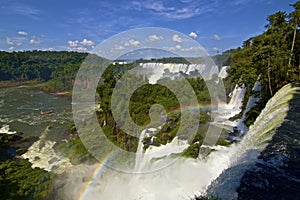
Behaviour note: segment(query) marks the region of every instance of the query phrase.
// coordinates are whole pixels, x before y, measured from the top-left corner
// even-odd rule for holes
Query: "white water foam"
[[[94,183],[89,189],[89,193],[83,198],[88,200],[101,199],[126,199],[130,200],[141,199],[153,200],[168,199],[180,200],[183,199],[189,199],[195,195],[205,191],[210,182],[214,179],[218,177],[222,170],[230,164],[228,148],[219,148],[219,151],[212,154],[205,160],[186,159],[182,158],[177,160],[172,165],[155,172],[144,174],[137,174],[115,173],[108,182],[105,182],[99,177],[92,182]],[[177,150],[177,153],[188,146],[173,141],[172,144],[156,148],[157,153],[152,157],[150,153],[153,150],[146,151],[146,152],[139,166],[138,164],[139,169],[145,168],[148,169],[165,161],[165,159],[172,159],[171,157],[167,157],[162,160],[158,159],[170,154]],[[158,149],[164,150],[159,152]]]
[[[17,132],[15,131],[11,131],[9,125],[6,124],[4,125],[0,128],[0,134],[14,134]]]
[[[43,169],[47,171],[55,171],[55,173],[59,174],[64,172],[67,171],[72,168],[72,164],[70,163],[69,159],[57,154],[53,148],[56,142],[48,140],[45,139],[46,136],[48,132],[48,127],[47,127],[40,137],[39,140],[34,143],[28,150],[25,154],[24,154],[20,156],[24,159],[28,159],[32,164],[32,168],[38,167]]]

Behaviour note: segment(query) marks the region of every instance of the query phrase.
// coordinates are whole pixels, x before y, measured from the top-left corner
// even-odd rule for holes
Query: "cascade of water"
[[[143,158],[143,144],[142,142],[146,134],[147,130],[148,129],[144,129],[140,135],[138,143],[138,147],[137,149],[135,163],[135,168],[134,166],[135,170],[134,171],[138,172],[139,170],[140,165],[141,161]]]
[[[140,65],[140,69],[136,70],[139,72],[140,70],[141,74],[142,74],[147,76],[150,84],[154,84],[160,79],[164,77],[168,77],[172,78],[176,77],[180,75],[180,72],[184,74],[190,75],[192,71],[193,72],[197,72],[199,76],[201,73],[201,75],[204,80],[208,80],[212,78],[212,75],[217,73],[218,71],[218,67],[216,66],[212,66],[208,67],[207,65],[201,64],[185,64],[163,63],[141,63]]]
[[[228,106],[232,107],[233,110],[239,109],[240,105],[241,106],[243,98],[244,98],[245,92],[245,86],[240,87],[237,85],[236,84],[234,91],[233,90],[231,98],[228,104]]]
[[[226,79],[224,78],[228,77],[227,68],[228,70],[229,66],[223,66],[220,71],[218,77],[221,79]]]
[[[232,117],[233,117],[241,112],[243,100],[245,95],[246,89],[244,86],[240,87],[237,85],[236,85],[234,90],[232,91],[231,96],[229,103],[224,102],[224,103],[219,105],[217,114],[214,120],[214,122],[217,126],[220,122],[224,125],[224,128],[230,131],[233,131],[233,127],[235,127],[239,124],[238,123],[237,121],[232,121],[228,120]]]
[[[241,146],[245,146],[254,145],[258,147],[267,145],[266,143],[274,133],[276,128],[282,123],[286,115],[289,108],[289,102],[293,97],[294,93],[300,88],[294,87],[289,84],[280,89],[268,102],[265,107],[257,118],[254,123],[250,128],[248,132],[241,143]]]
[[[277,128],[283,123],[289,109],[289,102],[293,97],[295,93],[300,91],[300,87],[292,87],[291,85],[287,85],[282,88],[270,99],[261,113],[257,118],[252,126],[250,126],[249,130],[245,136],[244,136],[239,144],[229,147],[231,154],[230,159],[231,161],[230,168],[225,171],[218,179],[214,181],[210,187],[207,192],[209,195],[218,196],[225,199],[236,199],[236,190],[239,185],[241,179],[246,170],[252,167],[255,163],[259,154],[265,147],[271,139],[275,133]]]
[[[246,115],[250,110],[252,108],[260,101],[260,95],[256,96],[251,95],[248,100],[245,110],[243,111],[243,115],[240,120],[239,118],[237,121],[237,128],[239,132],[240,132],[239,137],[244,135],[247,132],[248,128],[244,125],[245,118],[246,120]],[[260,94],[261,89],[261,85],[259,79],[260,81],[260,75],[253,88],[252,87],[252,92],[254,93],[258,93]]]
[[[241,155],[250,149],[261,149],[266,146],[267,143],[275,132],[276,128],[283,122],[289,108],[288,103],[293,97],[293,93],[300,88],[294,88],[290,85],[286,85],[275,94],[268,102],[265,107],[257,118],[252,126],[250,126],[249,130],[245,136],[242,139],[238,146],[238,155]]]

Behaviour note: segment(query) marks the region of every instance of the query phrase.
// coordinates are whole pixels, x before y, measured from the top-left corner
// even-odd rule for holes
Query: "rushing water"
[[[230,167],[225,170],[211,185],[207,192],[210,195],[220,197],[224,199],[290,199],[290,197],[286,198],[278,191],[280,190],[286,195],[290,192],[282,190],[285,184],[294,185],[289,189],[299,188],[299,173],[295,172],[296,176],[286,173],[290,168],[286,161],[296,162],[293,157],[299,156],[299,132],[297,129],[299,119],[296,115],[299,107],[299,96],[300,88],[289,84],[280,89],[268,102],[254,123],[241,141],[236,147],[230,147],[232,154]],[[241,183],[241,180],[246,171],[254,168],[254,170],[247,173],[248,177],[243,180],[243,188],[239,190],[240,195],[236,192]],[[271,184],[272,177],[276,177],[277,184],[277,189],[274,190],[275,186]],[[298,150],[298,155],[285,150],[291,147],[296,153]],[[285,176],[289,179],[297,180],[294,183],[287,181]],[[270,168],[264,167],[253,167],[257,165],[260,166],[267,166]],[[285,166],[285,169],[283,169],[277,166]],[[285,131],[288,127],[291,132]],[[249,193],[251,196],[244,195]],[[285,124],[289,123],[289,127]],[[264,149],[268,144],[268,148]],[[277,193],[275,196],[273,192]],[[291,131],[292,128],[296,129]],[[279,181],[285,181],[282,183]],[[268,195],[264,194],[268,192]],[[243,196],[241,198],[241,192]]]
[[[48,139],[55,140],[59,140],[65,138],[64,133],[67,128],[67,123],[71,121],[71,103],[68,99],[61,97],[45,93],[41,91],[38,86],[20,86],[22,87],[4,88],[0,88],[0,127],[4,126],[7,130],[7,126],[8,124],[11,130],[24,133],[24,136],[29,135],[33,135],[40,136],[43,131],[49,126],[49,133],[47,136]],[[41,115],[41,111],[47,111],[49,110],[53,110],[53,113],[46,115]]]

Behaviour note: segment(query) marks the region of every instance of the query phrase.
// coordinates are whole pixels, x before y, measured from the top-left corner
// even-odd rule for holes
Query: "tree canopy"
[[[288,14],[285,12],[280,11],[267,17],[268,23],[265,32],[257,36],[251,38],[245,41],[242,46],[233,51],[230,57],[232,64],[228,71],[230,75],[229,78],[233,83],[244,84],[251,89],[260,74],[262,87],[262,98],[267,100],[272,96],[284,85],[289,82],[299,81],[300,77],[300,43],[299,30],[300,2],[298,1],[297,3],[290,5],[294,7],[294,11]]]

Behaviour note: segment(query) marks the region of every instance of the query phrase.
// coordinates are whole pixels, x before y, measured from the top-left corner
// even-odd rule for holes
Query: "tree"
[[[290,5],[293,6],[295,9],[295,11],[291,13],[290,14],[289,16],[291,25],[292,25],[294,30],[293,33],[293,38],[290,52],[290,56],[288,64],[289,68],[291,65],[292,58],[293,56],[294,48],[296,40],[297,31],[299,26],[300,20],[300,1],[295,2],[297,3]]]

